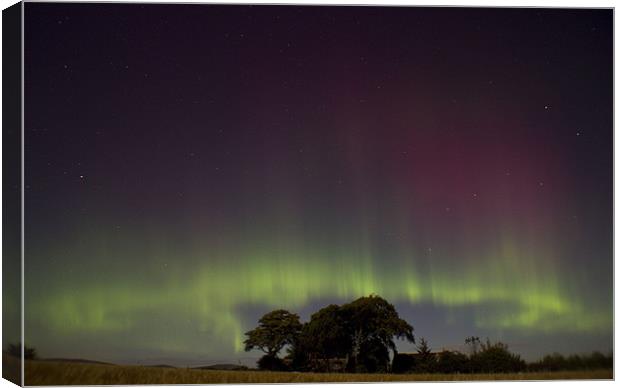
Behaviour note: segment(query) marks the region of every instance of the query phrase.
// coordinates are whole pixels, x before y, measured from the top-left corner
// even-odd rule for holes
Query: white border
[[[392,6],[396,5],[413,6],[504,7],[535,7],[582,8],[615,8],[615,1],[591,0],[587,2],[576,0],[546,0],[542,1],[530,0],[522,0],[518,2],[502,0],[478,0],[474,3],[465,0],[433,1],[390,0],[386,1],[378,0],[339,0],[317,1],[301,0],[293,1],[255,0],[229,0],[207,1],[190,0],[176,1],[158,1],[134,0],[133,3],[191,3],[206,4],[210,3],[249,4],[280,4],[319,5],[373,5]],[[24,78],[23,65],[24,61],[23,38],[22,40],[22,75],[21,79],[22,91],[22,151],[21,172],[22,184],[21,197],[22,201],[21,212],[22,220],[21,229],[22,233],[21,244],[21,295],[22,309],[21,314],[22,334],[22,343],[24,343],[24,246],[24,187],[25,183],[24,160],[24,97],[23,92]],[[465,384],[477,386],[482,385],[521,387],[528,387],[552,384],[556,386],[575,387],[585,385],[592,385],[597,386],[615,384],[615,381],[560,381],[558,382],[460,382]],[[618,194],[615,184],[618,180],[618,159],[615,154],[620,142],[614,135],[614,204],[618,202]],[[372,384],[386,387],[396,385],[401,386],[405,385],[428,386],[435,384],[451,384],[449,383],[391,383],[387,384]],[[615,222],[618,218],[618,210],[614,205],[614,260],[615,258],[615,241],[620,237],[620,233],[615,226]],[[615,324],[614,327],[614,368],[616,372],[619,364],[615,352],[618,347],[618,340],[615,334]],[[618,269],[614,262],[614,323],[618,303],[615,297],[615,280],[618,274]],[[615,48],[618,41],[618,33],[615,27],[615,14],[614,16],[614,75],[616,74]],[[3,10],[17,2],[12,0],[0,0],[0,5]],[[339,384],[329,383],[329,386],[346,387],[368,385],[355,383]],[[614,113],[618,108],[615,93],[619,81],[614,77]],[[0,378],[0,388],[15,386],[9,382]],[[225,388],[233,388],[246,387],[249,385],[240,385],[226,384]],[[307,388],[316,386],[316,384],[295,384],[295,386]],[[23,7],[22,2],[22,39],[24,34]],[[160,385],[157,387],[178,387],[178,385]],[[101,1],[85,0],[79,2],[103,2]],[[24,376],[22,362],[22,386]],[[0,136],[0,156],[2,142]],[[0,19],[0,38],[1,36],[1,17]],[[616,116],[614,115],[614,130]],[[34,2],[39,0],[29,0]]]

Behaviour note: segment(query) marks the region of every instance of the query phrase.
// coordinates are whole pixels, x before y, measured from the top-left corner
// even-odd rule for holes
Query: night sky
[[[25,3],[25,339],[44,357],[77,357],[116,362],[197,365],[218,362],[252,363],[261,354],[242,352],[243,335],[266,312],[280,307],[299,313],[304,320],[321,307],[376,293],[393,303],[399,312],[434,349],[457,349],[470,334],[502,341],[529,360],[553,352],[611,351],[613,322],[612,181],[612,10],[408,8]],[[399,351],[414,351],[414,345],[399,343]]]

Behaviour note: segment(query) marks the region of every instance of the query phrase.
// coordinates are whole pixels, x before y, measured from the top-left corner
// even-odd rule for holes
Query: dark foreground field
[[[507,380],[545,380],[568,379],[613,379],[613,371],[609,370],[506,374],[405,374],[363,374],[272,372],[250,371],[222,371],[140,366],[121,366],[79,363],[73,362],[27,361],[25,367],[26,385],[91,385],[114,384],[213,384],[236,383],[302,383],[325,382],[371,382],[404,381]]]

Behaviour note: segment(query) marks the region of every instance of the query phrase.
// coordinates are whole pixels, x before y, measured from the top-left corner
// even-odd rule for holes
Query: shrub
[[[259,369],[263,370],[278,371],[287,371],[288,369],[287,365],[285,364],[283,360],[275,356],[265,355],[259,359],[257,364],[258,364]]]
[[[468,364],[468,358],[466,355],[459,352],[443,351],[438,354],[437,360],[436,367],[437,372],[442,373],[463,373],[467,372]]]
[[[486,344],[481,344],[481,350],[477,352],[470,357],[470,367],[474,372],[491,373],[500,373],[519,372],[525,370],[526,364],[519,355],[509,352],[507,345],[499,342],[493,344],[487,339]]]
[[[392,373],[406,373],[411,372],[414,368],[415,363],[415,359],[414,355],[410,354],[404,354],[396,353],[392,361]]]

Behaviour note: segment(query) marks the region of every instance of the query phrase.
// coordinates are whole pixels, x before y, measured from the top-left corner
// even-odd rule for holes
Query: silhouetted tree
[[[300,360],[304,358],[307,364],[308,369],[319,371],[331,371],[331,364],[330,360],[336,358],[346,358],[349,353],[351,346],[351,338],[349,334],[346,319],[340,307],[332,304],[320,310],[312,315],[310,321],[303,326],[299,340],[293,345],[292,349],[293,363],[298,365]]]
[[[414,370],[419,373],[431,373],[435,371],[436,363],[436,358],[428,344],[428,343],[424,338],[420,338],[420,345],[417,346],[418,354]]]
[[[312,343],[312,339],[308,334],[308,323],[303,323],[300,333],[294,338],[293,342],[287,351],[288,355],[284,358],[290,360],[291,369],[298,371],[308,371],[312,370],[310,363],[310,359],[313,345]]]
[[[468,369],[468,372],[473,373],[481,369],[479,365],[476,364],[479,360],[475,357],[480,347],[480,341],[479,337],[475,336],[470,336],[465,339],[465,344],[468,349],[468,356],[469,356],[467,365]]]
[[[587,356],[582,359],[583,365],[583,369],[591,369],[589,370],[612,368],[613,366],[613,360],[612,356],[605,356],[600,352],[596,351]]]
[[[568,369],[566,364],[566,360],[564,356],[558,353],[552,353],[554,354],[545,355],[540,361],[536,362],[530,364],[530,370],[539,371],[553,371],[564,370]]]
[[[246,352],[255,348],[261,350],[269,357],[264,361],[263,365],[275,365],[273,359],[277,358],[277,354],[287,345],[292,345],[295,341],[301,330],[302,326],[299,321],[299,316],[284,310],[276,310],[264,315],[259,321],[259,326],[244,334],[248,337],[244,342]]]
[[[449,374],[458,373],[466,373],[468,366],[468,359],[467,355],[459,352],[453,351],[448,351],[446,350],[439,353],[437,357],[436,372]]]
[[[313,314],[309,322],[302,325],[297,315],[284,310],[273,311],[260,318],[258,327],[246,333],[245,350],[260,349],[266,354],[259,362],[260,369],[282,369],[278,353],[288,345],[288,353],[284,361],[295,370],[312,370],[329,371],[333,368],[341,369],[346,362],[346,369],[351,371],[382,372],[389,372],[390,350],[396,354],[395,338],[404,339],[414,343],[413,327],[400,317],[393,306],[381,297],[374,295],[370,295],[341,306],[330,305]]]
[[[358,358],[359,363],[357,366],[357,371],[367,373],[387,373],[389,370],[389,359],[390,357],[388,348],[378,339],[374,338],[363,342],[360,347],[360,352],[363,356]]]
[[[20,342],[16,344],[9,344],[7,348],[7,353],[14,357],[21,358],[22,356],[22,347]],[[36,349],[25,345],[23,348],[24,354],[24,359],[29,360],[33,360],[38,358]]]
[[[368,372],[385,371],[389,368],[389,350],[396,352],[395,338],[405,339],[410,342],[414,342],[413,327],[404,320],[400,318],[394,307],[384,299],[375,295],[371,295],[356,300],[341,307],[350,340],[349,361],[347,369],[355,371],[364,371]]]
[[[480,347],[480,341],[479,337],[475,336],[470,336],[465,339],[465,344],[468,346],[469,350],[469,354],[472,355],[476,353]]]

